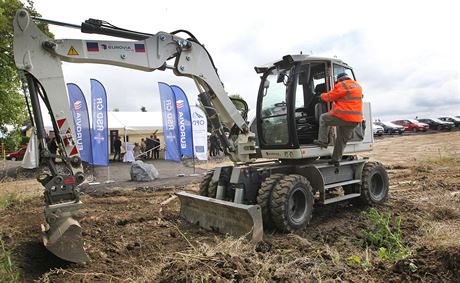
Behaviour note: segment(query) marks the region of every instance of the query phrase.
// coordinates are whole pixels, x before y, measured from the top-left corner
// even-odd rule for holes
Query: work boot
[[[313,140],[313,143],[316,145],[320,146],[320,148],[326,148],[328,147],[328,143],[321,141],[317,140]]]

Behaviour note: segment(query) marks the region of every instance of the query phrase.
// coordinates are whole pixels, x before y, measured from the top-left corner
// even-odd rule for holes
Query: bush
[[[390,213],[379,213],[375,208],[371,208],[368,212],[364,212],[372,227],[369,231],[363,231],[367,244],[370,246],[376,247],[378,256],[382,260],[390,260],[394,261],[406,258],[411,255],[412,252],[410,248],[406,247],[403,242],[403,235],[401,229],[401,217],[397,215],[392,223]]]

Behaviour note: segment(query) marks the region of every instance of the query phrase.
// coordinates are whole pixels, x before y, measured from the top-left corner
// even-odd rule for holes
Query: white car
[[[382,136],[384,132],[384,128],[382,126],[378,125],[377,125],[373,123],[372,125],[373,135]]]

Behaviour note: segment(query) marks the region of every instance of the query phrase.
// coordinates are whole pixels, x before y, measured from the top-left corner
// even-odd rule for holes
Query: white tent
[[[162,116],[161,112],[108,112],[108,130],[119,130],[119,134],[124,135],[129,133],[138,134],[146,134],[151,133],[155,131],[162,132]],[[53,130],[50,118],[46,115],[44,117],[44,121],[45,127],[48,132]]]

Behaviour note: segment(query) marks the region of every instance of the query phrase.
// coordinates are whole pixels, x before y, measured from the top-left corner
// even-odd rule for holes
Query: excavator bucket
[[[235,203],[183,192],[179,192],[175,194],[179,197],[181,204],[181,208],[180,215],[191,223],[196,224],[205,229],[235,236],[240,236],[245,235],[250,236],[252,240],[257,242],[263,240],[263,225],[260,205],[247,205]]]
[[[81,227],[79,222],[68,216],[65,220],[59,222],[59,224],[54,224],[47,229],[42,224],[43,239],[43,243],[48,250],[58,257],[70,262],[79,263],[89,262],[89,258],[83,247],[83,243]]]

